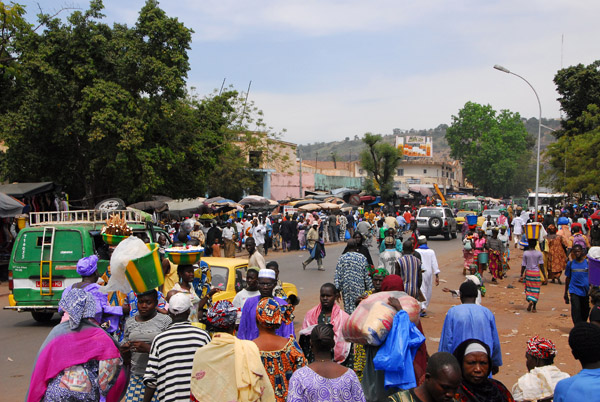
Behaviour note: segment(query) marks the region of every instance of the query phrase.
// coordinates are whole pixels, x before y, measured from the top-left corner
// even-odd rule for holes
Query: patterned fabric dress
[[[489,269],[494,279],[502,279],[502,241],[497,238],[490,237],[488,242],[489,248]]]
[[[308,363],[300,347],[295,340],[293,336],[290,336],[288,341],[282,350],[274,351],[260,351],[261,359],[274,390],[276,401],[281,402],[285,402],[288,391],[288,383],[294,372]]]
[[[290,381],[287,402],[362,402],[366,400],[360,383],[355,373],[351,370],[347,370],[344,374],[339,377],[330,379],[322,377],[307,366],[302,368],[295,372]]]
[[[336,266],[334,278],[334,283],[337,289],[341,291],[344,303],[344,310],[350,315],[355,309],[355,300],[367,290],[373,287],[371,278],[368,274],[368,263],[365,256],[357,252],[349,252],[341,255]]]
[[[541,276],[539,266],[543,264],[543,256],[541,252],[536,250],[526,250],[523,254],[522,266],[526,266],[525,281],[525,286],[526,300],[529,302],[538,303],[541,284]]]
[[[555,279],[560,277],[567,263],[567,257],[564,248],[567,244],[564,238],[558,235],[548,235],[546,238],[546,247],[548,250],[547,268],[549,279]]]
[[[362,381],[363,372],[365,367],[366,359],[366,354],[365,349],[363,344],[354,343],[353,346],[354,361],[353,362],[353,368],[359,380]],[[366,297],[370,296],[375,291],[372,289],[366,291],[363,295]]]

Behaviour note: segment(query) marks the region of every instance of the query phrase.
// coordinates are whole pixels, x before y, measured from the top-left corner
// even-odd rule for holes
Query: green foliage
[[[491,106],[468,102],[459,112],[458,116],[452,116],[452,125],[446,130],[446,138],[451,149],[451,157],[462,161],[464,176],[476,187],[488,195],[497,197],[522,193],[534,179],[525,174],[530,169],[532,158],[531,150],[536,141],[527,132],[519,114],[504,110],[497,113]]]
[[[574,122],[583,133],[574,136],[564,135],[547,148],[546,155],[550,162],[550,180],[557,189],[569,193],[578,193],[584,195],[600,195],[600,160],[598,156],[600,152],[600,108],[592,103]]]
[[[582,123],[578,118],[587,110],[590,104],[600,105],[600,59],[587,66],[580,64],[559,70],[555,76],[554,81],[557,87],[557,92],[561,95],[558,99],[561,105],[561,109],[566,113],[566,118],[563,122],[563,130],[555,133],[558,137],[564,134],[571,136],[585,132],[585,128]]]
[[[228,90],[220,94],[214,93],[200,100],[187,94],[185,82],[189,66],[187,51],[190,47],[192,31],[175,18],[168,17],[155,0],[147,0],[133,28],[118,23],[111,27],[102,22],[102,1],[93,0],[88,11],[75,11],[65,21],[43,14],[38,17],[45,30],[39,34],[25,26],[18,26],[20,34],[12,36],[8,54],[18,54],[19,79],[11,80],[13,100],[0,109],[0,139],[9,148],[0,160],[0,180],[17,181],[54,181],[63,185],[73,199],[82,199],[89,205],[107,196],[118,196],[131,202],[143,199],[153,194],[167,194],[176,198],[202,195],[224,184],[231,185],[232,178],[224,167],[215,175],[210,174],[218,166],[234,166],[237,192],[252,187],[255,177],[247,169],[247,156],[230,143],[241,138],[243,147],[267,147],[276,137],[265,124],[261,112],[251,103],[244,118],[240,118],[243,99],[236,91]],[[0,12],[6,13],[6,7],[0,2]],[[21,18],[23,10],[17,8],[16,15]]]
[[[362,140],[367,147],[360,154],[360,164],[368,173],[368,177],[372,180],[367,180],[366,185],[368,191],[373,193],[378,192],[384,202],[390,199],[393,195],[394,175],[401,158],[400,152],[393,145],[382,142],[382,136],[366,133]]]

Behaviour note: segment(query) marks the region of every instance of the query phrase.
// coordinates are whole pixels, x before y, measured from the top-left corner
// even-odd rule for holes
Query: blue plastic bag
[[[349,230],[346,230],[345,233],[345,240],[347,240],[351,239],[351,238]]]
[[[400,311],[395,315],[392,327],[385,341],[377,353],[373,361],[375,369],[385,371],[385,380],[384,384],[386,389],[392,387],[403,389],[410,389],[417,386],[414,370],[413,362],[417,351],[421,345],[426,340],[424,336],[410,320],[407,311]]]

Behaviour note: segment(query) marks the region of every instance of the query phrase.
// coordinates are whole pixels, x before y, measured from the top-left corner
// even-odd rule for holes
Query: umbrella
[[[309,204],[320,204],[323,202],[322,201],[310,199],[306,199],[308,200],[300,200],[292,202],[289,203],[289,205],[299,208],[300,207]]]
[[[25,205],[13,197],[0,192],[0,218],[13,217],[22,214],[23,208]]]
[[[340,209],[341,205],[328,202],[323,203],[319,204],[320,209],[325,210],[335,210]]]
[[[167,202],[169,214],[181,217],[192,214],[201,212],[201,209],[203,209],[204,203],[204,198],[199,197],[197,198],[193,198],[174,200]]]
[[[251,195],[246,197],[239,201],[239,204],[243,206],[247,206],[260,207],[269,206],[271,205],[269,200],[264,197],[256,195]]]
[[[298,209],[302,211],[314,211],[320,209],[320,207],[318,204],[314,204],[308,203],[310,204],[305,204],[299,207]]]
[[[345,203],[345,202],[342,198],[336,197],[329,197],[324,200],[324,201],[328,203],[332,203],[341,205]]]
[[[413,185],[409,187],[409,192],[418,193],[419,193],[424,196],[432,196],[433,194],[432,190],[429,188],[422,185]]]
[[[169,209],[167,202],[160,200],[155,200],[151,201],[143,201],[132,204],[127,207],[143,211],[163,212]]]
[[[54,191],[61,188],[52,182],[36,182],[34,183],[16,183],[6,184],[0,185],[0,192],[5,193],[8,195],[15,197],[27,197],[46,192]]]

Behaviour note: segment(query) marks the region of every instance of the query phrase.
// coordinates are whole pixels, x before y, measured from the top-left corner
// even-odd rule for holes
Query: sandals
[[[531,312],[533,307],[533,302],[529,302],[529,304],[527,308],[527,311]]]

